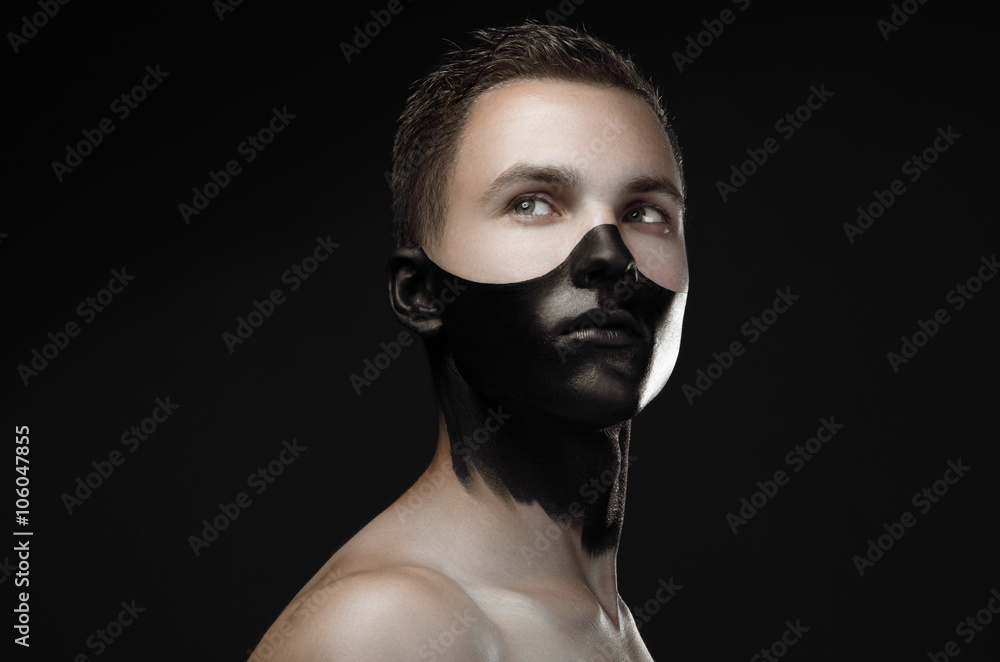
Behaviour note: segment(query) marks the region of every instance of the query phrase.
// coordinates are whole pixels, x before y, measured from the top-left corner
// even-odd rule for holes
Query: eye
[[[623,218],[623,222],[628,223],[660,224],[664,225],[663,232],[667,233],[671,232],[669,228],[670,218],[666,212],[653,205],[644,205],[632,209],[626,212]]]
[[[552,205],[537,196],[525,196],[514,200],[511,206],[511,210],[516,216],[527,217],[531,217],[551,215],[556,215],[555,211]]]

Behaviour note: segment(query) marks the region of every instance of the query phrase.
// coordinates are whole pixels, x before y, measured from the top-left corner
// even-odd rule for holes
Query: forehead
[[[515,81],[487,91],[474,104],[457,147],[454,183],[466,191],[469,186],[483,186],[512,164],[524,163],[565,168],[582,172],[588,184],[613,186],[615,179],[643,176],[676,177],[676,164],[669,141],[654,112],[640,96],[620,88],[553,79]]]

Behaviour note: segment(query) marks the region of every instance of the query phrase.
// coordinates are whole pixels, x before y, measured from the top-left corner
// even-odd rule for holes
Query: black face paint
[[[439,310],[442,325],[438,332],[425,337],[452,447],[453,466],[457,476],[468,486],[473,466],[497,494],[524,503],[538,502],[550,517],[582,529],[583,548],[595,556],[616,546],[621,530],[627,473],[630,421],[663,386],[675,361],[685,297],[659,286],[640,273],[616,226],[604,223],[589,231],[561,264],[548,273],[526,281],[501,284],[477,283],[454,276],[427,259],[431,272],[429,281],[451,300]]]

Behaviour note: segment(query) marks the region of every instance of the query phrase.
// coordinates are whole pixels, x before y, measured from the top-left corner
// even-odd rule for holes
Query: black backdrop
[[[560,2],[409,3],[348,64],[339,46],[387,3],[354,3],[331,12],[317,4],[244,2],[223,14],[209,1],[195,3],[66,4],[15,51],[8,34],[6,160],[11,163],[0,240],[5,315],[3,424],[30,426],[30,517],[30,563],[31,649],[17,659],[243,659],[286,603],[336,549],[411,484],[432,455],[437,420],[422,348],[410,346],[358,394],[348,379],[400,332],[384,295],[384,261],[390,247],[387,181],[392,133],[410,83],[426,72],[449,39],[477,27],[559,18]],[[960,308],[953,292],[999,251],[992,191],[996,153],[994,49],[986,15],[957,3],[905,3],[907,21],[885,38],[877,21],[891,19],[892,3],[871,3],[864,13],[845,15],[832,3],[657,4],[656,9],[590,0],[561,11],[630,53],[661,87],[683,146],[689,187],[689,246],[692,282],[680,360],[665,391],[635,422],[627,517],[619,559],[620,592],[630,605],[655,607],[641,631],[655,659],[749,659],[798,619],[809,630],[786,654],[800,660],[920,660],[954,640],[964,661],[993,659],[1000,647],[1000,624],[989,623],[966,644],[955,625],[985,608],[1000,582],[996,549],[995,313],[1000,282],[987,282]],[[187,224],[177,208],[234,158],[243,170]],[[916,522],[862,577],[854,559],[908,510]],[[791,479],[734,534],[727,517],[781,468]],[[252,503],[196,556],[189,540],[242,491]],[[286,297],[246,341],[229,349],[223,338],[277,287]],[[824,416],[844,426],[799,473],[784,458],[813,435]],[[717,185],[772,136],[780,148],[724,200]],[[60,182],[52,165],[105,119],[115,126]],[[910,499],[959,460],[970,468],[925,514]],[[284,108],[295,117],[250,163],[238,146]],[[800,298],[753,343],[742,329],[785,289]],[[950,316],[905,365],[887,359],[942,307]],[[728,7],[736,18],[679,72],[675,57]],[[295,291],[282,273],[311,257],[318,236],[340,245]],[[860,235],[844,231],[897,178],[907,189]],[[272,462],[293,438],[306,449],[259,493],[247,476]],[[913,182],[902,165],[950,129],[958,138]],[[124,119],[110,104],[147,77],[146,66],[168,73]],[[811,85],[833,93],[792,135],[775,123],[809,99]],[[124,433],[154,413],[157,398],[178,406],[146,440],[122,441]],[[21,371],[69,321],[80,329],[35,375]],[[95,636],[132,600],[143,612],[102,650]],[[115,269],[133,278],[99,313],[77,308],[107,286]],[[4,8],[3,30],[19,32],[39,5],[21,0]],[[746,351],[720,372],[712,357],[736,340]],[[12,537],[0,581],[14,592],[15,543]],[[684,588],[664,606],[654,600],[660,579]],[[699,395],[691,392],[701,369],[718,377]]]

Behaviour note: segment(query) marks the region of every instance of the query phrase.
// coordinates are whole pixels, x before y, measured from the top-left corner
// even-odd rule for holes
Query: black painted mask
[[[571,519],[584,527],[585,546],[595,552],[612,545],[621,522],[592,522],[588,532],[587,511],[607,521],[607,507],[619,512],[623,507],[629,422],[664,386],[675,362],[686,295],[665,289],[642,274],[615,225],[601,224],[588,231],[561,264],[542,276],[519,282],[499,284],[478,283],[452,275],[432,262],[421,249],[407,249],[427,267],[424,289],[439,296],[424,299],[431,303],[399,318],[424,336],[447,423],[456,475],[467,483],[473,466],[497,494],[524,502],[538,501],[551,516],[566,515],[574,500],[586,514]],[[612,500],[620,486],[622,504],[590,503],[585,484],[612,466],[621,483],[607,493]]]

